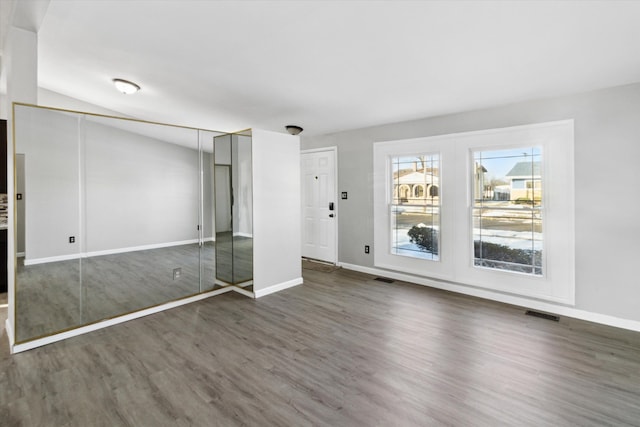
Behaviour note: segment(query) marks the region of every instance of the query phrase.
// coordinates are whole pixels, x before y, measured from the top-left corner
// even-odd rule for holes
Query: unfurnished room
[[[0,0],[0,426],[640,426],[640,286],[635,265],[640,259],[639,191],[640,125],[640,2],[631,0],[569,1],[210,0]]]

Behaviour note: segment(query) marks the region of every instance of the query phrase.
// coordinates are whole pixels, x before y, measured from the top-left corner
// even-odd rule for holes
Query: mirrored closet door
[[[216,283],[219,286],[235,285],[251,292],[253,281],[253,254],[252,175],[251,135],[249,131],[244,133],[223,135],[214,138],[215,223]]]
[[[18,104],[14,108],[17,193],[21,201],[16,212],[16,247],[15,320],[16,342],[21,343],[228,286],[238,286],[250,292],[252,281],[252,229],[251,134],[232,134]]]

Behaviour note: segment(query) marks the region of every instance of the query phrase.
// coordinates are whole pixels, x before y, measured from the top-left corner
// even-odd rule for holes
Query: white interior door
[[[338,150],[334,147],[320,150],[309,150],[301,152],[302,208],[302,256],[332,263],[337,263],[337,199],[336,176],[336,154]]]

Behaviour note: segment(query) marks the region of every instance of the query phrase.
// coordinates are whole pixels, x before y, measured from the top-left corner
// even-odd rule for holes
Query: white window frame
[[[424,144],[426,137],[408,140],[374,143],[374,246],[374,262],[375,266],[417,275],[447,280],[450,279],[451,262],[452,258],[448,252],[450,245],[446,244],[440,238],[439,243],[438,259],[424,259],[395,254],[391,252],[391,238],[392,220],[390,212],[393,201],[393,176],[391,164],[391,158],[404,157],[417,154],[439,154],[439,173],[440,235],[451,228],[451,212],[445,209],[447,181],[445,176],[446,168],[443,164],[444,155],[439,144]]]
[[[404,140],[379,142],[374,144],[374,266],[426,278],[438,279],[495,291],[571,305],[575,304],[575,280],[574,141],[573,120],[562,121]],[[501,150],[521,146],[542,146],[544,167],[542,181],[543,189],[543,252],[544,260],[542,277],[503,270],[480,268],[474,265],[471,210],[473,189],[473,151]],[[392,201],[392,178],[390,158],[426,152],[440,154],[440,222],[439,261],[398,256],[391,253],[390,237],[391,221],[389,205]]]
[[[395,234],[396,229],[394,228],[393,219],[390,214],[392,208],[396,184],[393,177],[393,159],[399,157],[407,157],[405,156],[398,156],[392,155],[387,158],[389,175],[388,174],[390,188],[389,189],[389,201],[388,205],[389,211],[389,244],[388,249],[391,250],[394,243],[390,235]],[[404,257],[417,258],[422,260],[426,260],[434,262],[439,262],[440,254],[440,243],[438,238],[438,243],[439,249],[435,259],[432,257],[422,257],[391,252],[394,257]],[[431,188],[422,184],[418,184],[409,190],[413,198],[420,198],[416,194],[418,186],[423,188],[423,194],[426,194],[426,188]],[[439,155],[439,153],[431,152],[426,152],[422,153],[410,153],[416,157],[423,156]],[[439,171],[437,176],[439,180],[437,184],[441,185],[440,176],[440,159],[438,156],[438,164]],[[441,218],[441,201],[439,197],[438,202],[439,217]],[[400,200],[399,194],[396,194],[396,198]],[[404,186],[408,184],[403,184],[398,187]],[[438,227],[442,226],[438,223]]]
[[[541,149],[541,179],[536,180],[528,179],[522,179],[525,185],[523,189],[527,189],[527,184],[531,184],[535,181],[540,184],[536,188],[542,190],[542,202],[540,207],[538,207],[542,220],[543,238],[542,264],[541,265],[542,275],[536,275],[503,269],[499,269],[475,265],[475,254],[473,229],[474,225],[473,210],[480,208],[475,205],[474,195],[469,193],[468,210],[470,225],[470,235],[469,233],[471,256],[471,261],[474,268],[492,271],[506,272],[511,274],[526,275],[533,277],[538,277],[546,275],[546,267],[545,226],[546,212],[545,210],[547,199],[543,186],[545,178],[545,154],[543,146],[536,146]],[[470,188],[475,188],[476,184],[476,178],[471,171],[476,160],[474,153],[481,151],[486,152],[490,152],[503,150],[524,149],[530,149],[533,145],[521,144],[506,144],[496,148],[489,148],[481,147],[480,149],[472,148],[469,149],[469,156],[470,162],[468,166],[469,168]]]

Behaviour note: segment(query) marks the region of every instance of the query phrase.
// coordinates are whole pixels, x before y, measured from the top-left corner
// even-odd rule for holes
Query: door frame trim
[[[333,192],[335,209],[334,210],[335,214],[334,247],[334,260],[328,261],[337,266],[339,259],[339,252],[338,254],[339,243],[338,239],[339,235],[339,222],[340,218],[339,211],[338,184],[338,146],[329,146],[320,148],[301,150],[300,155],[322,152],[332,152],[334,163],[334,184]],[[303,214],[303,207],[301,203],[300,210],[300,218]]]

